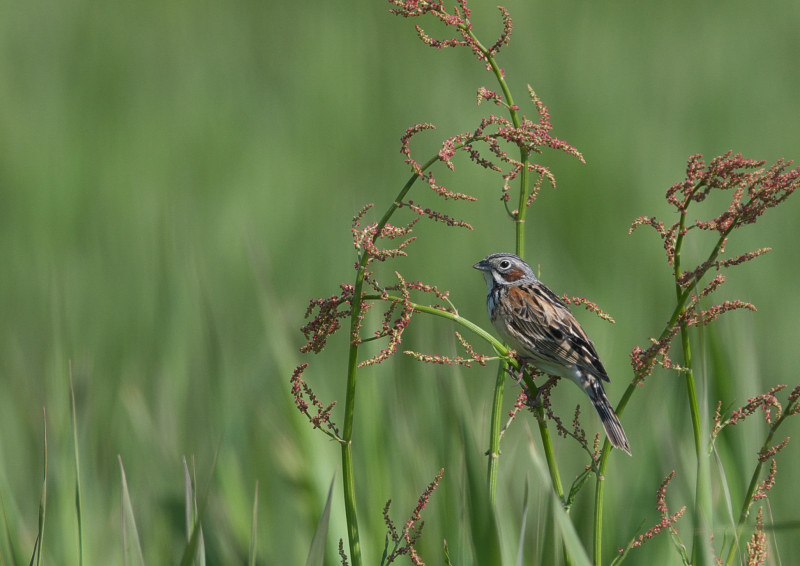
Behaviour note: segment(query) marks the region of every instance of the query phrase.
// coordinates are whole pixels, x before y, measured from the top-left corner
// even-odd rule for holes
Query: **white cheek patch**
[[[494,281],[496,277],[493,271],[483,271],[481,272],[486,282],[489,289],[491,289],[494,285]]]

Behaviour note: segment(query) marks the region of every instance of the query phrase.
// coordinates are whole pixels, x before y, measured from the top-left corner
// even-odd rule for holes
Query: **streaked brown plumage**
[[[513,254],[495,253],[473,266],[482,271],[488,287],[487,304],[491,321],[501,336],[519,355],[547,374],[569,378],[586,392],[599,415],[607,435],[612,445],[630,454],[630,446],[625,433],[604,391],[602,381],[610,381],[594,346],[568,308],[553,292],[537,279],[529,265]]]

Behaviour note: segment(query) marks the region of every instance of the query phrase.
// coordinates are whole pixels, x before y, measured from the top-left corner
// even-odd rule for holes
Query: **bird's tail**
[[[621,424],[603,388],[601,381],[597,378],[589,379],[584,387],[600,418],[609,440],[613,446],[624,451],[630,455],[631,453],[629,442]]]

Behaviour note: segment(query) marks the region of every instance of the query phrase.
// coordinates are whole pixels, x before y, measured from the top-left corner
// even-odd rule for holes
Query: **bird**
[[[488,287],[487,306],[490,319],[497,332],[516,353],[524,364],[529,362],[548,375],[567,378],[574,382],[588,395],[600,418],[610,443],[615,447],[631,454],[630,444],[619,420],[604,390],[603,381],[609,382],[609,378],[593,344],[565,303],[537,278],[528,264],[518,256],[508,253],[494,253],[472,266],[482,272]]]

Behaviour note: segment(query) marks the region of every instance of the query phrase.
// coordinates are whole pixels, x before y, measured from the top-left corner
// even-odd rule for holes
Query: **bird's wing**
[[[510,323],[518,336],[534,356],[546,362],[561,366],[575,366],[608,382],[607,374],[592,343],[566,305],[548,288],[540,282],[510,287],[508,291],[509,304],[514,316],[510,317]]]

